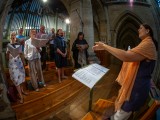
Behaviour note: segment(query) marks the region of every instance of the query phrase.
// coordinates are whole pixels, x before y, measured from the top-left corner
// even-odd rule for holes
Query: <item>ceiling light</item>
[[[48,1],[47,0],[43,0],[44,3]]]
[[[69,19],[65,19],[66,24],[70,24],[70,20]]]

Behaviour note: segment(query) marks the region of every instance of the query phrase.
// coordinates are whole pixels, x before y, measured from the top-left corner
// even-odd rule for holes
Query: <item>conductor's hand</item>
[[[105,44],[102,42],[95,42],[95,45],[91,48],[96,51],[97,50],[104,50],[105,48]]]

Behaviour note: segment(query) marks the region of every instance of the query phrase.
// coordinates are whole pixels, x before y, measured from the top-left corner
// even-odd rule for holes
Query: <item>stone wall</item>
[[[132,7],[127,4],[114,4],[116,5],[112,4],[114,5],[108,5],[107,8],[108,6],[108,10],[110,25],[110,29],[112,30],[116,30],[118,24],[121,24],[122,20],[122,16],[128,13],[131,13],[135,18],[140,19],[138,20],[142,22],[140,23],[146,23],[150,25],[151,25],[152,29],[154,30],[155,36],[156,37],[157,37],[157,33],[155,21],[153,15],[151,11],[152,11],[152,10],[149,5],[147,6],[133,5]],[[116,43],[116,38],[112,38],[112,45],[115,45]]]
[[[12,110],[10,104],[10,103],[7,97],[7,91],[5,81],[4,71],[3,69],[2,54],[2,46],[3,32],[4,22],[7,15],[8,11],[9,10],[11,5],[13,1],[14,0],[1,0],[0,9],[0,88],[2,91],[0,93],[0,119],[6,120],[4,119],[10,119],[14,120],[15,118],[15,114]]]

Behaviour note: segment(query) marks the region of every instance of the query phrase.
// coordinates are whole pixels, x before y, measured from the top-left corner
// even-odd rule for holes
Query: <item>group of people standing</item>
[[[139,109],[143,105],[149,94],[150,82],[154,68],[157,57],[156,50],[158,49],[157,44],[153,37],[153,32],[150,26],[146,24],[141,24],[138,30],[139,37],[142,41],[139,45],[132,49],[127,51],[115,48],[105,44],[101,42],[96,42],[94,47],[93,45],[93,50],[106,50],[114,56],[123,61],[122,68],[118,76],[117,81],[121,86],[117,99],[115,103],[115,111],[114,115],[109,118],[106,118],[106,120],[110,119],[115,120],[127,120],[131,115],[135,111]],[[20,103],[23,103],[23,98],[22,94],[26,94],[23,89],[21,85],[25,80],[25,73],[23,61],[21,59],[21,54],[24,54],[24,56],[28,61],[29,66],[30,70],[31,81],[33,86],[36,91],[39,91],[38,86],[38,81],[41,81],[45,87],[46,85],[43,77],[40,57],[44,65],[46,61],[44,60],[46,51],[45,48],[37,48],[30,43],[35,37],[39,38],[44,33],[45,27],[41,25],[40,31],[37,35],[35,28],[30,30],[30,38],[24,42],[20,42],[20,45],[16,41],[16,33],[12,31],[10,38],[11,38],[10,42],[8,46],[15,48],[19,47],[19,55],[15,58],[9,53],[12,52],[7,49],[7,55],[9,59],[9,70],[11,79],[15,85],[17,89],[20,96]],[[64,68],[67,64],[66,56],[67,56],[66,42],[64,39],[64,33],[62,29],[57,30],[55,35],[52,28],[52,34],[50,40],[50,53],[54,53],[54,58],[58,73],[58,79],[60,83],[62,78],[68,78],[64,74]],[[87,50],[89,46],[87,42],[84,38],[84,34],[80,31],[76,39],[73,43],[72,48],[74,62],[74,66],[76,69],[84,66],[88,64],[88,54]],[[24,52],[22,50],[24,44]],[[41,50],[42,52],[40,56]]]
[[[39,83],[40,81],[45,88],[46,86],[44,79],[42,70],[45,69],[46,65],[47,57],[47,51],[46,46],[42,47],[36,47],[32,45],[32,40],[36,40],[33,38],[37,38],[41,39],[42,34],[46,34],[45,31],[45,27],[46,26],[42,25],[40,27],[40,31],[37,33],[36,29],[31,29],[29,33],[30,37],[27,41],[26,39],[25,41],[26,37],[22,35],[23,31],[23,27],[19,29],[18,35],[14,32],[13,31],[10,35],[10,43],[6,46],[11,46],[11,47],[15,48],[19,47],[19,53],[20,54],[15,57],[12,56],[11,51],[9,51],[8,47],[6,52],[8,60],[10,77],[16,87],[20,97],[20,103],[23,103],[23,94],[27,95],[28,93],[24,92],[22,83],[25,81],[25,70],[24,68],[27,63],[29,67],[31,83],[35,91],[39,92]],[[56,33],[54,28],[52,28],[50,34],[49,32],[48,37],[49,41],[48,41],[50,52],[50,60],[55,62],[56,68],[57,68],[58,78],[59,83],[61,83],[61,80],[67,78],[64,73],[64,69],[67,65],[67,48],[66,41],[64,37],[64,33],[62,29],[58,29]],[[75,63],[75,68],[79,68],[87,64],[87,55],[88,57],[87,50],[89,46],[84,38],[84,35],[81,31],[73,44],[72,50],[73,52],[73,56]]]

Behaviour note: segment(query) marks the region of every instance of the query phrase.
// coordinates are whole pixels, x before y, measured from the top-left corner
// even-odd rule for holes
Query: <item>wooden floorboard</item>
[[[88,111],[89,99],[89,94],[90,90],[87,88],[85,91],[78,96],[76,98],[71,104],[71,105],[66,106],[64,109],[49,119],[50,120],[80,120],[85,116]],[[94,106],[99,98],[109,99],[117,96],[119,88],[120,88],[116,82],[115,81],[115,80],[117,76],[119,71],[119,67],[112,65],[114,66],[110,66],[110,70],[108,74],[97,84],[94,90],[93,101],[93,106]]]
[[[47,84],[47,87],[43,88],[40,89],[40,92],[30,91],[28,96],[24,96],[24,104],[12,103],[12,107],[17,113],[17,117],[18,119],[31,120],[80,120],[88,111],[89,95],[90,89],[71,77],[73,73],[73,69],[71,68],[67,68],[65,73],[69,76],[69,78],[62,81],[62,83],[58,83],[57,74],[56,70],[53,66],[52,69],[47,70],[49,71],[44,71],[44,78]],[[110,66],[110,70],[108,74],[95,86],[93,96],[93,106],[95,105],[96,101],[100,98],[107,99],[112,98],[112,97],[117,95],[119,88],[115,82],[114,82],[118,74],[118,70],[116,66]],[[43,109],[40,111],[38,110]]]

